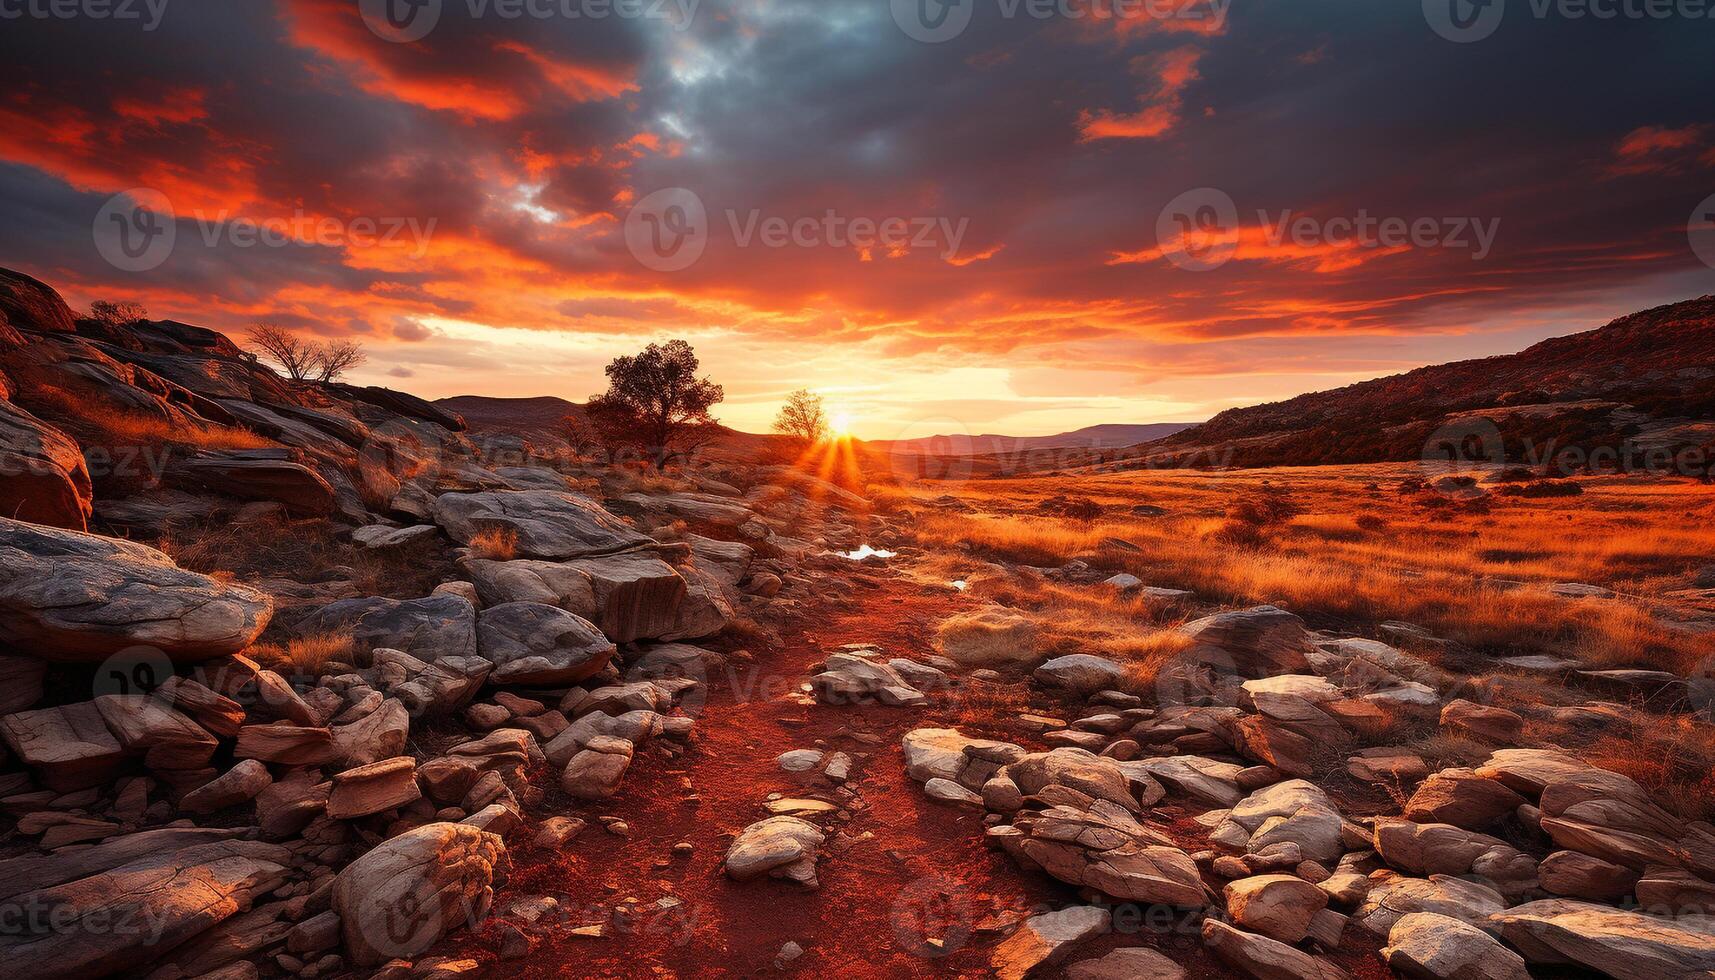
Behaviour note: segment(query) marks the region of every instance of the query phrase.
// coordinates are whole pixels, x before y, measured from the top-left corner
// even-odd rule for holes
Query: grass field
[[[1579,495],[1535,498],[1503,495],[1501,484],[1484,484],[1487,495],[1471,503],[1423,487],[1418,466],[1385,464],[1230,472],[1162,471],[955,483],[927,482],[880,492],[888,503],[920,510],[911,527],[920,543],[1018,564],[1054,567],[1076,558],[1102,569],[1130,572],[1151,585],[1193,590],[1206,601],[1232,605],[1274,602],[1315,621],[1360,626],[1401,619],[1493,655],[1552,652],[1602,666],[1652,666],[1690,673],[1709,652],[1710,638],[1666,627],[1654,613],[1690,587],[1699,568],[1715,563],[1715,489],[1686,480],[1615,476],[1578,479]],[[1585,583],[1614,589],[1616,599],[1569,599],[1549,593],[1555,583]],[[1139,506],[1161,508],[1159,517],[1133,513]]]

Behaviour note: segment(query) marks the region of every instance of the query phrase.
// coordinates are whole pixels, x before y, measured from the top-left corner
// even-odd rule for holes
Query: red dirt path
[[[875,643],[894,656],[928,652],[934,625],[969,601],[888,575],[849,599],[811,610],[783,648],[711,674],[692,749],[674,760],[642,750],[617,796],[602,805],[578,804],[554,792],[532,817],[569,812],[591,824],[557,857],[529,848],[530,827],[514,836],[512,879],[496,899],[497,914],[524,896],[553,895],[577,926],[608,920],[608,909],[631,897],[641,909],[630,926],[595,939],[547,931],[525,959],[496,963],[497,927],[459,935],[438,953],[479,956],[493,965],[491,976],[544,977],[774,976],[781,945],[793,940],[806,950],[788,969],[806,976],[895,977],[989,976],[989,954],[999,937],[970,928],[997,911],[1057,908],[1079,902],[1073,889],[1020,868],[981,844],[981,813],[933,804],[905,774],[899,736],[912,728],[954,724],[945,704],[915,710],[866,706],[804,706],[788,696],[830,649],[846,643]],[[846,752],[856,759],[849,785],[860,791],[848,823],[816,819],[829,832],[815,892],[769,878],[738,884],[720,868],[730,836],[767,814],[762,805],[770,793],[838,799],[823,776],[784,773],[774,759],[785,750],[813,747]],[[1155,935],[1113,935],[1091,943],[1088,951],[1149,944],[1186,966],[1192,978],[1232,976],[1199,947],[1194,923],[1169,926]],[[619,815],[631,828],[624,838],[608,833],[593,818]],[[688,859],[670,855],[681,840],[695,847]],[[667,896],[683,903],[666,911],[653,904]],[[842,849],[837,832],[856,839]],[[1360,957],[1339,958],[1350,969]]]

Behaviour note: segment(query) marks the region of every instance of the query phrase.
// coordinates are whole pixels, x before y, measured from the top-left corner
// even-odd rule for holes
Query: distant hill
[[[940,435],[909,440],[867,442],[868,447],[875,451],[923,455],[976,455],[1009,454],[1045,449],[1112,449],[1130,447],[1160,439],[1193,427],[1196,423],[1123,424],[1119,423],[1101,424],[1048,436],[1014,436],[987,434],[973,436],[959,435]]]
[[[1419,460],[1443,438],[1468,438],[1503,446],[1510,462],[1545,461],[1544,452],[1659,448],[1673,450],[1715,444],[1715,295],[1629,314],[1597,329],[1545,341],[1516,354],[1439,365],[1337,389],[1306,394],[1285,401],[1223,412],[1205,424],[1177,433],[1138,452],[1133,463],[1258,466]]]
[[[474,431],[500,432],[536,436],[564,432],[566,418],[581,417],[582,407],[576,403],[553,396],[521,398],[503,398],[480,396],[456,396],[436,400],[437,405],[464,417]]]

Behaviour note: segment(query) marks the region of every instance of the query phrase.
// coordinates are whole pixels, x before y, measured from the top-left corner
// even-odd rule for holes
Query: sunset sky
[[[503,17],[506,0],[445,0],[427,37],[394,42],[370,30],[355,0],[169,0],[152,31],[135,19],[0,19],[0,262],[55,284],[75,306],[106,297],[139,299],[153,314],[239,333],[260,318],[314,334],[361,336],[372,358],[354,379],[425,394],[558,395],[580,401],[602,388],[601,365],[654,339],[688,338],[729,397],[716,414],[738,428],[764,430],[787,390],[820,389],[867,439],[959,432],[1050,433],[1096,423],[1182,420],[1452,359],[1509,352],[1640,308],[1715,292],[1715,271],[1693,252],[1687,224],[1715,190],[1715,21],[1580,21],[1515,0],[1492,37],[1461,44],[1437,35],[1417,0],[1273,0],[1173,16],[1095,16],[1077,0],[1037,18],[1007,0],[976,0],[969,28],[940,44],[913,39],[888,0],[672,0],[643,0],[650,17],[567,16],[566,0],[534,0],[542,16]],[[1238,209],[1232,260],[1202,273],[1171,262],[1157,227],[1168,203],[1204,186],[1222,191]],[[667,188],[685,188],[706,208],[704,252],[683,270],[652,269],[628,244],[627,220],[638,203]],[[135,188],[164,197],[177,221],[171,255],[144,272],[115,268],[96,245],[112,195]],[[1328,240],[1329,220],[1363,214],[1451,228],[1493,227],[1491,246],[1421,241],[1358,247]],[[823,240],[765,244],[767,221],[813,219],[824,240],[830,211],[839,221],[900,219],[922,238],[892,247]],[[244,242],[244,221],[293,221],[335,230],[292,245]],[[1273,232],[1284,212],[1324,229],[1301,241]],[[364,222],[406,229],[391,243],[367,240]]]

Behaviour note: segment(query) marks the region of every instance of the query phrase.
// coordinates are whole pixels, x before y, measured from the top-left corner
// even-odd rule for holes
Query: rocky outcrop
[[[1245,610],[1222,612],[1188,624],[1181,629],[1194,643],[1184,657],[1228,668],[1226,672],[1252,677],[1302,673],[1308,666],[1308,656],[1314,649],[1303,623],[1297,616],[1273,606],[1266,605]]]
[[[570,492],[541,490],[448,493],[436,499],[433,519],[457,542],[468,545],[483,531],[497,531],[512,534],[521,557],[561,561],[617,554],[653,548],[655,541],[629,527],[588,498]]]
[[[555,606],[532,603],[510,603],[482,610],[477,623],[477,646],[479,655],[496,667],[489,677],[491,683],[506,684],[565,685],[588,679],[606,666],[617,648],[592,623]]]
[[[1186,907],[1201,907],[1209,898],[1194,861],[1169,838],[1140,824],[1125,808],[1105,800],[1095,800],[1085,809],[1057,805],[1039,813],[1020,814],[1010,827],[997,827],[990,830],[990,839],[1027,865],[1071,884],[1092,888],[1117,900]]]
[[[92,489],[89,471],[79,446],[67,435],[0,396],[0,513],[19,520],[78,531],[85,531],[92,508]]]
[[[280,502],[291,512],[312,516],[325,516],[333,513],[336,504],[334,489],[325,478],[312,469],[293,460],[288,451],[263,449],[207,452],[184,458],[173,458],[163,476],[170,485],[193,491],[203,491],[244,500]]]
[[[256,639],[272,616],[273,602],[258,591],[180,569],[165,554],[142,545],[0,518],[0,630],[11,643],[46,659],[67,662],[98,662],[128,647],[156,647],[177,661],[195,662],[241,651]]]
[[[465,824],[432,823],[393,837],[356,860],[339,873],[332,890],[332,907],[339,915],[346,953],[355,965],[373,967],[398,957],[412,958],[433,946],[448,930],[459,925],[476,926],[488,913],[496,887],[503,884],[511,868],[501,838]]]

